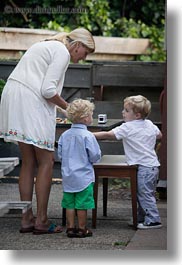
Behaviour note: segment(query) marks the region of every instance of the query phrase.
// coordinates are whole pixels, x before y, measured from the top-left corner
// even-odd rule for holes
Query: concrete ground
[[[41,235],[37,236],[30,233],[28,234],[20,234],[19,232],[21,217],[21,213],[17,211],[12,213],[9,213],[0,218],[0,249],[3,250],[89,250],[108,250],[116,252],[120,252],[124,250],[167,250],[167,204],[166,200],[160,200],[157,202],[161,217],[163,226],[161,229],[149,230],[134,230],[126,224],[131,219],[131,203],[129,190],[125,189],[120,189],[110,186],[108,198],[108,217],[102,217],[102,189],[100,185],[99,190],[98,212],[97,221],[97,229],[92,229],[93,233],[93,237],[79,239],[75,238],[71,239],[66,236],[66,227],[61,234],[47,235]],[[51,191],[48,210],[48,215],[51,220],[57,224],[62,224],[62,210],[60,206],[60,202],[62,197],[62,187],[61,182],[54,181]],[[19,200],[19,196],[18,185],[15,177],[13,177],[12,181],[5,182],[4,180],[0,180],[0,201],[15,200]],[[91,227],[91,211],[88,211],[88,227]],[[33,206],[34,213],[36,211],[36,206],[35,195],[34,193]]]

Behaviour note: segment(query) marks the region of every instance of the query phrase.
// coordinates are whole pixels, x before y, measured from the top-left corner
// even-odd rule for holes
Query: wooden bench
[[[0,206],[0,216],[2,216],[7,213],[8,213],[9,209],[8,208],[8,204],[4,202],[2,203],[1,201]]]
[[[32,207],[32,203],[29,201],[1,201],[0,204],[0,216],[2,216],[7,213],[8,213],[10,209],[20,209],[24,213],[29,209]],[[19,163],[19,158],[17,157],[7,157],[3,158],[0,158],[0,177],[2,177],[10,173]]]
[[[4,202],[0,202],[0,216],[3,216],[4,214],[9,212],[9,210],[18,209],[22,210],[22,213],[26,213],[28,209],[30,209],[32,207],[32,203],[29,201],[2,201]]]
[[[19,163],[19,158],[17,157],[10,157],[6,158],[0,158],[0,177],[2,177],[8,174],[12,171],[14,170],[15,166],[17,166]]]

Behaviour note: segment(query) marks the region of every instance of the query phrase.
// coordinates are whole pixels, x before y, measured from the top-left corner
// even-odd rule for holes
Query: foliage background
[[[130,37],[135,38],[149,38],[151,44],[147,55],[138,56],[137,60],[148,61],[160,61],[162,62],[166,60],[166,52],[164,48],[165,32],[165,0],[112,0],[44,0],[40,1],[36,0],[28,0],[24,1],[20,0],[1,0],[1,5],[0,10],[1,16],[0,23],[0,27],[5,27],[38,28],[55,30],[60,31],[70,31],[77,27],[84,27],[91,31],[93,35],[100,36]]]

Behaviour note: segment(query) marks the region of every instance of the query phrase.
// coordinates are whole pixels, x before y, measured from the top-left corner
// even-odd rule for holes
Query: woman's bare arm
[[[63,109],[66,109],[68,105],[68,101],[67,103],[62,97],[57,94],[51,98],[47,99],[45,100],[47,100],[54,104]]]

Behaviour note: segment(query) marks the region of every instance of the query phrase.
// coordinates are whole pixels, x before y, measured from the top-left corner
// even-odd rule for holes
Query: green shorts
[[[93,193],[93,189],[94,183],[91,183],[87,188],[82,191],[73,193],[65,192],[63,192],[62,207],[68,209],[78,209],[82,210],[91,209],[95,208],[95,205]]]

